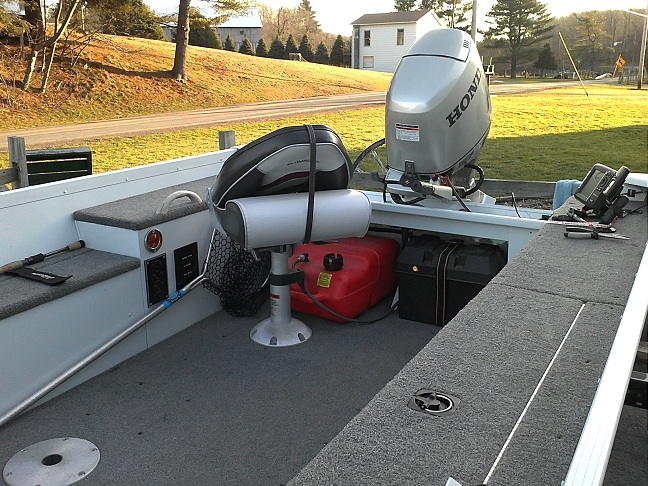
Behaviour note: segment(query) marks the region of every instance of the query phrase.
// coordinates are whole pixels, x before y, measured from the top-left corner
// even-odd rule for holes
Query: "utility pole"
[[[642,40],[642,45],[640,53],[639,72],[638,80],[637,89],[641,90],[642,86],[643,79],[645,67],[646,51],[646,46],[648,34],[648,3],[647,1],[646,13],[644,16],[644,26]]]
[[[641,47],[640,53],[639,68],[638,78],[637,89],[642,89],[643,78],[644,74],[645,67],[646,53],[646,46],[648,34],[648,3],[647,1],[646,13],[642,14],[629,10],[623,9],[625,12],[644,17],[644,24]]]
[[[477,6],[478,2],[477,0],[473,0],[472,13],[472,18],[471,35],[472,39],[476,42],[477,27]]]

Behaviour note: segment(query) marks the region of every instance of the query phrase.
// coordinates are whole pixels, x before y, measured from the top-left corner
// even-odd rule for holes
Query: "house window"
[[[374,56],[363,56],[363,68],[374,68]]]
[[[397,34],[396,45],[400,46],[404,45],[404,29],[397,29]]]
[[[369,30],[365,30],[364,33],[364,46],[370,46],[371,44],[371,31]]]
[[[240,30],[239,33],[240,35],[244,35],[245,31],[244,30]]]

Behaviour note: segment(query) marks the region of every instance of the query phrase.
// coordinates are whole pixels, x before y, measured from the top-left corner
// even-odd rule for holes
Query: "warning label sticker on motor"
[[[418,142],[420,141],[419,133],[419,125],[413,125],[396,123],[395,127],[396,129],[396,139],[399,140]]]

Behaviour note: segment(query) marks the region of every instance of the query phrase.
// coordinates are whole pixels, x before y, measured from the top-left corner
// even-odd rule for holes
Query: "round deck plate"
[[[97,447],[87,440],[76,438],[55,438],[36,443],[25,448],[15,454],[5,465],[3,472],[3,479],[10,486],[36,485],[43,486],[65,486],[73,484],[83,479],[94,470],[100,459],[100,453]]]

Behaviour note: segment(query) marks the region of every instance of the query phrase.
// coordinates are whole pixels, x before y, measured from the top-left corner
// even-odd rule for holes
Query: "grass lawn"
[[[625,164],[634,172],[648,172],[648,90],[639,91],[623,86],[598,84],[587,86],[588,95],[579,87],[561,88],[525,94],[496,96],[492,98],[493,118],[490,134],[478,162],[484,168],[487,178],[502,179],[551,181],[568,178],[581,179],[595,162],[615,168]],[[210,151],[218,149],[218,131],[228,129],[236,130],[238,144],[247,143],[281,126],[308,123],[321,123],[329,125],[340,135],[353,160],[368,145],[384,136],[384,107],[373,107],[354,110],[286,118],[269,121],[225,125],[204,129],[191,129],[137,137],[105,139],[88,143],[93,152],[94,172],[101,172]],[[369,160],[363,169],[370,170],[375,169]],[[0,165],[7,165],[6,154]],[[382,161],[387,161],[383,151]]]
[[[536,93],[493,97],[493,121],[489,138],[479,160],[489,178],[551,181],[563,178],[581,179],[595,162],[615,168],[625,165],[635,172],[648,172],[648,91],[631,89],[626,86],[598,84],[587,86],[587,95],[582,87],[562,88]]]
[[[33,89],[23,90],[19,88],[26,64],[19,54],[18,46],[0,45],[0,118],[3,128],[14,128],[94,120],[229,105],[250,102],[297,98],[331,94],[387,90],[392,74],[251,56],[217,49],[189,46],[187,52],[187,72],[190,80],[185,84],[173,80],[170,71],[174,63],[175,43],[130,37],[100,34],[84,49],[78,62],[71,67],[69,60],[54,64],[48,90],[43,93],[39,92],[41,72],[34,73]]]

